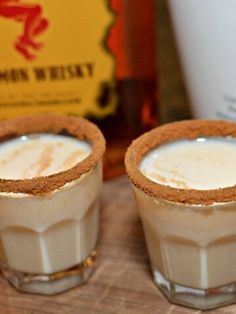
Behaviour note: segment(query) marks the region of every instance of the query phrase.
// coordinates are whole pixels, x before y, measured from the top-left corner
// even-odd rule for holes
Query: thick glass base
[[[170,302],[193,308],[202,310],[206,310],[215,308],[230,304],[236,302],[236,282],[228,285],[217,288],[211,289],[195,289],[176,284],[172,282],[165,279],[157,270],[153,272],[154,277],[154,281]]]
[[[8,267],[9,266],[1,262],[1,270],[3,274],[14,287],[21,291],[31,293],[35,293],[49,295],[56,294],[67,290],[78,285],[85,283],[88,279],[92,273],[96,265],[96,258],[97,254],[95,249],[88,258],[83,262],[69,269],[47,275],[43,274],[29,274],[22,272],[13,270]]]

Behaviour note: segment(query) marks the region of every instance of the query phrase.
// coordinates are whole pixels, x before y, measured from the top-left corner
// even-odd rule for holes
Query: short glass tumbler
[[[192,120],[173,123],[162,126],[144,134],[133,142],[126,153],[125,163],[128,176],[133,186],[138,208],[143,225],[154,281],[163,293],[171,302],[194,308],[205,310],[236,302],[236,186],[212,189],[175,188],[168,185],[154,182],[141,172],[140,165],[144,157],[155,148],[178,141],[193,140],[200,138],[216,138],[221,140],[232,141],[232,145],[236,145],[236,123],[222,121]],[[232,172],[236,170],[232,166]],[[216,172],[222,169],[215,169]]]
[[[96,247],[98,238],[99,222],[100,195],[102,184],[102,159],[105,148],[105,140],[97,127],[83,118],[55,115],[38,115],[40,116],[23,117],[1,122],[0,127],[0,137],[2,144],[18,139],[30,142],[27,148],[30,155],[36,144],[31,142],[30,138],[36,139],[40,134],[53,135],[78,141],[85,142],[91,147],[91,151],[87,157],[70,168],[50,175],[16,179],[0,179],[0,264],[3,275],[19,290],[32,293],[53,294],[61,292],[85,282],[92,272],[96,264]],[[46,155],[42,152],[40,168],[44,169],[50,164],[56,163],[62,156],[53,156],[49,142],[47,146],[48,151]],[[18,155],[25,153],[18,148],[13,155],[5,163],[13,162]],[[67,163],[76,156],[67,157]],[[29,166],[27,171],[33,170]],[[31,166],[34,167],[34,159]]]

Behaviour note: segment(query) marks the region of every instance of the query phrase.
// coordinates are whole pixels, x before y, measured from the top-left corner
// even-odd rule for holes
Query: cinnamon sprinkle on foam
[[[215,203],[220,203],[236,201],[236,186],[209,190],[202,190],[170,187],[170,186],[153,182],[143,175],[139,169],[140,162],[147,153],[160,145],[187,139],[192,140],[201,137],[229,137],[236,138],[236,123],[222,120],[189,120],[187,121],[183,121],[171,123],[156,128],[144,134],[132,142],[126,153],[125,159],[125,163],[128,176],[134,185],[142,191],[155,198],[168,200],[173,202],[191,204],[202,204],[209,205]]]
[[[105,140],[101,132],[97,126],[87,120],[80,117],[50,114],[39,114],[41,115],[28,116],[2,121],[0,123],[0,142],[2,142],[24,135],[39,133],[64,134],[87,141],[92,145],[92,151],[89,156],[68,170],[47,176],[41,176],[30,179],[20,179],[16,180],[10,179],[0,179],[0,192],[12,193],[20,193],[41,196],[52,192],[63,187],[66,184],[78,179],[84,174],[93,169],[102,158],[105,151]],[[42,171],[51,163],[51,152],[48,147],[40,157],[40,167],[38,170],[37,175],[41,175]]]

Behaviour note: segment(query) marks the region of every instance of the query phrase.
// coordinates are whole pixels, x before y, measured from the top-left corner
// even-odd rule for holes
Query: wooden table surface
[[[106,183],[103,190],[103,205],[101,215],[101,229],[99,249],[100,252],[99,265],[87,284],[73,289],[60,295],[52,296],[44,296],[19,293],[12,287],[0,276],[0,314],[94,314],[98,313],[105,314],[197,314],[201,312],[170,304],[160,292],[152,281],[144,239],[142,227],[137,213],[131,189],[125,177],[120,178]],[[216,310],[204,312],[214,314],[229,314],[236,313],[236,304]]]

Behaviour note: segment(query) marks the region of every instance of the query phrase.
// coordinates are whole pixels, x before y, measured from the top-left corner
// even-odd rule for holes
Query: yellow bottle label
[[[105,39],[113,22],[114,16],[108,8],[108,0],[88,0],[84,1],[72,0],[51,1],[45,0],[0,0],[0,119],[25,114],[29,114],[41,112],[53,112],[74,114],[86,116],[92,115],[100,119],[114,112],[115,104],[114,94],[111,92],[113,87],[114,59],[105,47]]]

